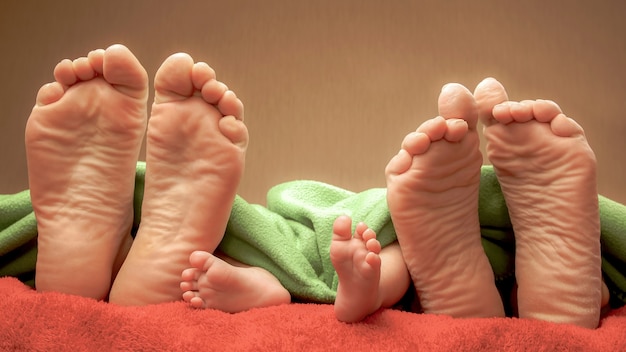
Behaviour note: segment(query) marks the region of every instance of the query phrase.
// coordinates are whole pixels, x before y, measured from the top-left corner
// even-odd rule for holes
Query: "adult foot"
[[[90,52],[87,57],[61,61],[54,70],[55,82],[44,85],[39,91],[36,102],[26,126],[25,136],[31,197],[38,224],[38,254],[36,268],[36,288],[42,291],[56,291],[100,299],[106,298],[115,272],[116,258],[123,258],[130,243],[130,231],[133,219],[133,195],[136,164],[145,129],[147,109],[146,105],[148,80],[146,72],[132,53],[123,45],[115,45],[104,50],[100,49]]]
[[[381,250],[381,245],[376,239],[376,234],[363,223],[358,224],[353,236],[351,229],[351,219],[345,215],[336,219],[333,225],[333,234],[330,249],[330,259],[338,275],[339,282],[334,307],[337,319],[344,322],[353,322],[360,321],[380,308],[382,302],[379,294],[379,286],[381,274],[381,259],[379,255]]]
[[[585,138],[583,129],[573,120],[565,116],[554,102],[544,100],[509,102],[503,85],[489,77],[479,84],[474,93],[480,109],[480,118],[485,126],[484,133],[487,143],[487,154],[494,167],[505,197],[516,238],[516,275],[518,286],[519,317],[533,318],[594,328],[598,326],[602,294],[599,215],[596,182],[596,158]]]
[[[215,73],[206,63],[195,63],[188,54],[175,54],[166,59],[155,76],[155,99],[148,127],[146,157],[147,164],[141,224],[132,247],[111,289],[110,301],[121,305],[141,305],[180,300],[180,274],[187,267],[189,255],[195,250],[213,252],[222,239],[244,166],[245,151],[248,140],[248,133],[243,121],[243,104],[224,84],[216,80]]]
[[[182,272],[180,288],[184,292],[182,298],[194,308],[205,308],[216,309],[231,313],[235,313],[255,308],[273,306],[290,303],[292,298],[289,293],[272,274],[262,268],[245,266],[241,264],[233,265],[207,252],[197,251],[191,254],[189,260],[191,267]]]
[[[464,87],[458,84],[448,84],[442,90],[438,103],[440,116],[427,121],[414,132],[407,135],[398,154],[391,159],[386,169],[388,205],[402,252],[422,306],[425,313],[447,314],[456,317],[483,317],[504,315],[502,303],[494,282],[494,275],[482,246],[478,216],[478,193],[482,160],[476,128],[477,120],[477,108],[472,94]]]

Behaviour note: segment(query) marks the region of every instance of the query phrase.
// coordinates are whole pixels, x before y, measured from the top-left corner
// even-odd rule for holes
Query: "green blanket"
[[[378,238],[383,246],[395,241],[395,234],[386,203],[385,189],[379,188],[356,193],[319,182],[300,180],[277,185],[268,192],[266,206],[250,204],[240,197],[236,197],[224,238],[219,249],[228,255],[244,263],[265,268],[274,274],[296,299],[326,303],[334,301],[337,284],[337,277],[329,258],[332,223],[338,215],[349,215],[356,221],[363,221],[378,234]],[[0,276],[13,276],[32,286],[34,283],[37,227],[27,190],[13,195],[0,195]],[[512,228],[503,196],[492,168],[484,165],[481,177],[479,212],[483,245],[493,268],[499,289],[505,294],[514,285],[514,259],[515,243]],[[604,278],[611,292],[611,306],[616,307],[626,304],[626,206],[600,196],[602,263]],[[137,166],[134,231],[138,228],[140,220],[145,164],[140,162]]]

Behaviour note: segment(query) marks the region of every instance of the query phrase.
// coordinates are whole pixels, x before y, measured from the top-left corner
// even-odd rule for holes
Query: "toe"
[[[416,131],[428,135],[430,141],[436,141],[441,140],[444,136],[447,130],[446,121],[444,117],[440,116],[428,120],[421,124]]]
[[[369,265],[371,269],[379,269],[381,264],[381,259],[379,255],[375,252],[372,251],[367,254],[365,258],[365,262]]]
[[[227,90],[223,95],[221,99],[218,101],[217,106],[218,110],[225,116],[230,115],[235,116],[239,120],[243,121],[244,117],[244,108],[243,104],[240,99],[238,99],[235,93],[231,90]]]
[[[195,297],[190,298],[189,302],[192,307],[197,308],[204,308],[206,307],[205,302],[202,298],[198,296],[193,296]]]
[[[104,53],[102,65],[102,73],[107,82],[115,86],[120,91],[130,96],[137,98],[143,98],[147,97],[148,81],[147,73],[136,57],[132,53],[129,49],[122,45],[117,44],[106,49]],[[91,62],[92,67],[94,67],[94,62]],[[99,68],[94,68],[97,72]]]
[[[527,122],[533,119],[533,110],[532,103],[529,104],[527,101],[519,102],[509,101],[505,101],[505,102],[495,105],[492,110],[492,116],[494,120],[501,124],[505,125],[514,122],[522,123]]]
[[[42,86],[38,92],[36,100],[36,106],[42,106],[47,105],[55,102],[59,100],[63,95],[65,91],[63,85],[58,82],[53,82]]]
[[[208,82],[216,79],[216,74],[214,70],[207,64],[203,62],[198,62],[193,65],[191,73],[191,78],[193,85],[196,90],[201,90],[204,86]]]
[[[610,299],[610,293],[604,281],[602,281],[602,287],[601,289],[602,293],[601,306],[603,307],[608,306]]]
[[[154,82],[155,88],[155,103],[161,103],[183,100],[193,95],[194,90],[194,85],[191,79],[191,74],[194,64],[193,59],[188,54],[182,53],[178,53],[170,56],[164,61],[157,71]]]
[[[189,258],[189,262],[192,267],[197,269],[200,270],[206,270],[207,265],[211,260],[211,259],[215,257],[211,254],[207,252],[203,251],[196,251],[192,252]]]
[[[90,65],[95,72],[99,74],[103,74],[103,66],[105,50],[103,49],[97,49],[89,52],[87,56]]]
[[[415,155],[419,155],[425,153],[429,149],[431,142],[431,138],[425,133],[419,132],[415,132],[407,135],[404,139],[402,143],[402,149],[412,156]]]
[[[344,241],[352,239],[351,226],[352,221],[350,217],[343,215],[345,216],[340,216],[334,221],[333,228],[333,240],[339,240]]]
[[[183,281],[180,283],[180,287],[183,292],[192,291],[196,291],[198,290],[198,286],[197,281]]]
[[[562,111],[558,104],[552,101],[548,100],[537,100],[532,106],[535,119],[540,122],[549,122],[557,116],[557,115],[562,114]]]
[[[506,101],[498,104],[493,107],[489,118],[489,122],[482,121],[487,127],[491,124],[496,123],[506,125],[515,121],[511,113],[510,102]]]
[[[208,81],[202,86],[201,91],[202,96],[204,100],[210,104],[216,105],[228,90],[228,87],[222,82],[213,79]]]
[[[453,142],[457,142],[461,140],[466,136],[469,129],[469,125],[468,125],[467,121],[460,119],[450,119],[446,121],[447,129],[444,137],[446,141]]]
[[[574,120],[568,117],[563,114],[558,114],[550,123],[551,129],[554,134],[560,137],[565,137],[584,136],[584,131],[582,127]]]
[[[469,128],[474,129],[477,123],[478,115],[477,105],[473,95],[467,88],[460,84],[456,83],[450,83],[443,87],[438,100],[439,115],[440,115],[447,119],[452,118],[458,118],[467,121]]]
[[[186,268],[181,274],[181,279],[184,281],[194,281],[198,280],[199,277],[201,272],[199,269],[195,268]]]
[[[354,237],[359,239],[363,239],[364,237],[363,238],[364,235],[369,229],[365,223],[363,222],[359,222],[356,227]]]
[[[509,107],[510,114],[515,122],[521,123],[528,122],[534,118],[533,111],[533,105],[527,103],[521,102],[520,103],[516,102],[511,102]]]
[[[95,77],[96,73],[92,67],[87,57],[80,57],[82,58],[75,59],[72,63],[73,69],[78,80],[82,81],[86,81],[91,79]]]
[[[373,238],[369,238],[365,243],[365,246],[368,251],[377,254],[379,254],[382,248],[380,243],[377,239]]]
[[[492,113],[494,106],[508,100],[507,94],[502,84],[493,78],[487,78],[478,84],[474,92],[474,97],[478,107],[479,118],[484,125],[488,126],[494,123]]]
[[[392,177],[403,173],[407,171],[410,167],[412,163],[412,156],[405,149],[401,149],[396,155],[391,158],[385,169],[385,174],[387,178]],[[426,140],[428,138],[425,136]],[[389,178],[387,181],[389,182]]]
[[[61,84],[66,86],[70,86],[76,83],[78,79],[74,71],[73,66],[73,62],[68,59],[64,59],[57,64],[54,70],[54,74],[55,80]]]
[[[193,299],[197,297],[197,292],[191,291],[185,291],[182,295],[183,300],[187,302],[189,302]]]
[[[363,230],[361,237],[363,241],[367,243],[369,241],[373,239],[375,240],[376,238],[376,234],[372,229],[368,228],[364,231]]]
[[[390,160],[385,169],[385,173],[388,177],[401,174],[407,171],[412,166],[413,156],[423,154],[428,150],[431,144],[431,140],[427,134],[420,132],[413,132],[404,137],[402,142],[400,151]]]
[[[247,128],[243,122],[235,117],[231,115],[223,117],[219,120],[218,125],[221,133],[233,143],[243,149],[246,149],[248,144],[249,136]]]

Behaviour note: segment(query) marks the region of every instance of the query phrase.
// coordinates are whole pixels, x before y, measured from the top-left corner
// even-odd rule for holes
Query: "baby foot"
[[[290,303],[291,298],[289,293],[271,273],[259,267],[253,267],[232,265],[207,252],[201,251],[195,251],[190,255],[189,262],[192,267],[184,270],[182,274],[182,280],[180,287],[183,291],[183,299],[195,308],[205,308],[216,309],[230,313],[236,313],[254,308],[267,307]]]
[[[344,322],[356,322],[373,313],[381,307],[381,299],[379,294],[379,287],[381,272],[381,259],[379,255],[381,250],[381,245],[376,239],[376,234],[363,223],[358,224],[353,236],[351,232],[351,219],[345,215],[335,219],[333,226],[333,234],[330,249],[330,258],[338,275],[339,283],[334,308],[337,319]]]
[[[115,270],[116,260],[123,259],[129,245],[133,214],[133,194],[136,164],[145,129],[147,109],[146,105],[148,80],[146,72],[132,53],[123,45],[115,45],[103,50],[96,50],[81,58],[61,61],[54,70],[55,82],[43,86],[39,91],[36,102],[28,121],[25,134],[31,197],[38,224],[38,248],[36,286],[40,291],[56,291],[100,299],[106,298]]]
[[[555,103],[546,100],[509,102],[503,86],[491,77],[478,84],[475,94],[480,110],[480,117],[485,126],[484,133],[487,143],[487,154],[494,167],[505,197],[516,238],[516,274],[518,286],[519,317],[533,318],[594,328],[598,326],[602,294],[599,215],[596,184],[596,158],[585,138],[583,129],[573,120],[565,116]]]
[[[248,136],[247,129],[243,122],[243,104],[224,84],[216,80],[214,71],[205,63],[195,63],[188,54],[176,54],[169,57],[158,70],[155,79],[156,94],[147,134],[145,191],[143,200],[141,224],[131,250],[111,289],[110,302],[126,305],[141,305],[171,301],[180,299],[180,274],[188,265],[189,255],[195,250],[213,252],[222,239],[243,169]]]
[[[493,272],[482,247],[478,215],[478,193],[482,160],[476,128],[477,120],[477,108],[472,95],[465,87],[457,84],[450,84],[443,87],[438,103],[440,116],[425,122],[414,132],[405,137],[400,152],[391,159],[386,169],[388,205],[403,255],[415,286],[421,304],[425,313],[447,314],[457,317],[473,317],[504,316],[503,306],[494,282]]]

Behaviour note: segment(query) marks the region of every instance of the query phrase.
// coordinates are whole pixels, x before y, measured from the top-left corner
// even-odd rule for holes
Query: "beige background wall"
[[[384,185],[383,167],[396,151],[403,136],[426,119],[436,115],[436,101],[441,85],[454,80],[472,88],[485,76],[495,76],[505,84],[512,99],[545,98],[557,100],[567,114],[577,119],[585,128],[598,157],[600,192],[626,204],[626,130],[625,105],[626,81],[626,1],[606,1],[400,1],[190,0],[174,1],[41,1],[1,0],[0,5],[0,79],[0,193],[13,193],[28,187],[23,138],[24,126],[39,86],[53,79],[51,70],[60,59],[82,56],[92,49],[120,42],[131,48],[152,76],[163,59],[175,51],[187,51],[198,60],[207,61],[246,104],[246,120],[252,138],[240,194],[252,202],[263,202],[266,189],[282,181],[305,178],[329,182],[355,191]]]

